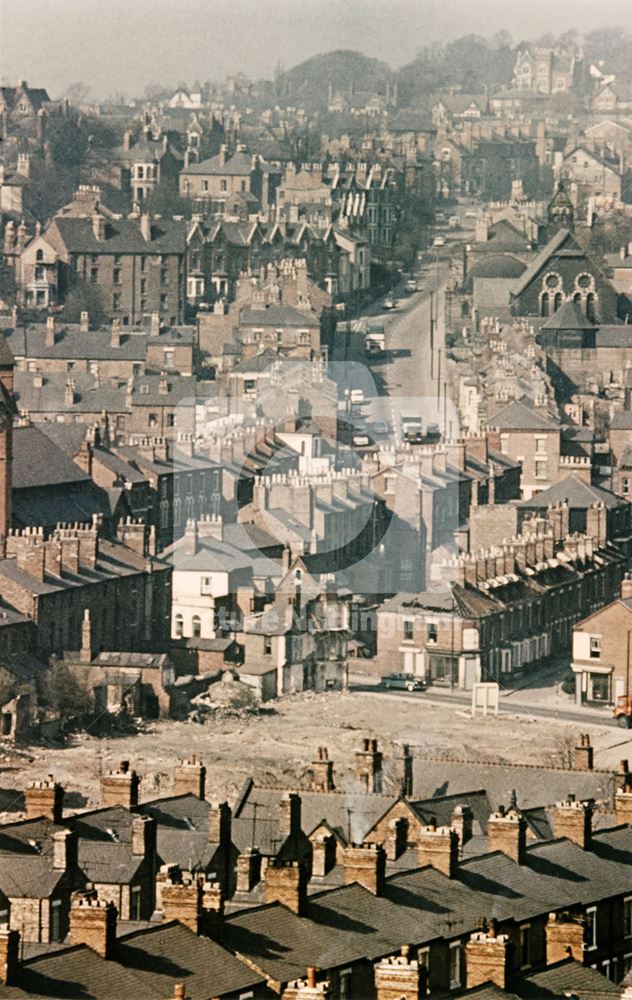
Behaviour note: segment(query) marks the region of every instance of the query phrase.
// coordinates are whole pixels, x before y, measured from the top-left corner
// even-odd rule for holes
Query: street
[[[375,303],[365,314],[347,324],[339,324],[330,361],[330,372],[339,384],[341,401],[349,399],[351,391],[362,389],[365,402],[353,408],[353,421],[356,426],[366,425],[369,432],[376,421],[388,425],[386,441],[394,443],[401,438],[401,418],[421,417],[424,433],[434,425],[448,440],[457,433],[457,411],[449,396],[445,352],[445,291],[450,271],[449,244],[440,251],[431,247],[415,265],[411,276],[417,281],[419,291],[411,294],[405,292],[405,277],[393,291],[394,309],[385,309],[382,303]],[[364,337],[368,321],[383,323],[386,343],[385,355],[380,358],[366,357]],[[469,232],[462,231],[448,236],[453,246],[468,238]]]
[[[501,692],[499,713],[503,715],[523,716],[536,719],[576,723],[582,722],[617,728],[617,723],[607,709],[579,707],[564,699],[558,707],[547,707],[539,702],[531,702],[528,695],[519,696],[518,692]],[[436,687],[430,688],[423,692],[410,692],[390,689],[386,691],[379,684],[367,682],[367,678],[358,675],[358,679],[349,684],[349,691],[385,697],[401,697],[429,705],[451,705],[456,708],[460,707],[469,708],[472,702],[471,692],[449,691]],[[632,739],[632,735],[622,731],[621,740],[626,743]]]

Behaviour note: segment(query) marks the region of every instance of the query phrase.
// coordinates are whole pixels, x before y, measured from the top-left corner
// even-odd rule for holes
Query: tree
[[[13,267],[9,266],[5,261],[0,264],[0,303],[5,307],[11,308],[15,304],[16,298],[16,287],[15,272]]]
[[[587,62],[604,62],[606,71],[615,73],[619,80],[632,80],[632,39],[629,33],[624,27],[605,27],[591,31],[585,36],[584,49]]]
[[[75,675],[63,661],[57,661],[50,669],[45,688],[45,699],[55,712],[66,718],[79,718],[88,714],[91,706],[89,695],[79,683]]]
[[[144,209],[152,215],[160,215],[164,217],[171,217],[175,215],[188,216],[191,211],[191,202],[186,198],[180,196],[175,185],[167,181],[163,181],[150,192],[145,200]]]
[[[67,323],[79,323],[82,311],[88,311],[91,324],[97,325],[103,325],[106,321],[111,310],[111,303],[107,302],[106,292],[96,283],[87,282],[77,277],[71,287],[64,304],[64,318]]]
[[[91,88],[86,84],[80,81],[77,81],[69,86],[66,90],[64,96],[74,105],[80,106],[89,102],[91,94]]]
[[[4,706],[10,701],[15,698],[18,693],[18,685],[14,679],[10,679],[8,680],[0,680],[0,707]]]
[[[166,95],[165,87],[158,83],[150,83],[145,87],[144,94],[146,101],[154,103],[162,98]]]

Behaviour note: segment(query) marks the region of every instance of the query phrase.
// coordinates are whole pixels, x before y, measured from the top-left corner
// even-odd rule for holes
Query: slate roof
[[[209,840],[208,834],[210,806],[208,802],[190,794],[185,794],[143,803],[135,811],[155,817],[157,825],[157,852],[163,863],[178,863],[182,869],[210,871],[220,844]]]
[[[91,219],[67,217],[60,216],[54,219],[52,226],[56,227],[68,253],[98,254],[184,254],[186,250],[186,225],[184,221],[162,218],[151,222],[151,240],[147,241],[143,238],[138,219],[124,219],[106,220],[104,240],[97,240],[94,235]]]
[[[374,896],[359,885],[352,884],[307,897],[303,918],[276,904],[236,914],[225,922],[225,943],[262,968],[270,976],[283,982],[295,977],[307,965],[331,969],[359,958],[374,959],[397,950],[403,941],[428,942],[438,938],[463,936],[479,927],[482,914],[502,920],[527,921],[543,913],[580,903],[584,905],[627,893],[632,885],[632,871],[627,860],[632,858],[632,829],[619,828],[594,834],[592,850],[585,850],[563,838],[527,847],[526,861],[521,866],[498,851],[460,861],[458,876],[452,880],[429,866],[389,877],[383,896]]]
[[[307,327],[320,328],[320,323],[314,315],[299,310],[291,306],[282,305],[280,306],[269,306],[264,309],[243,308],[240,315],[240,324],[244,326],[267,327],[265,326],[303,328]]]
[[[102,580],[115,576],[125,576],[139,573],[145,570],[145,559],[120,543],[99,538],[97,565],[95,569],[89,569],[81,564],[77,574],[66,573],[61,579],[47,574],[44,581],[40,582],[32,576],[19,568],[15,559],[10,558],[0,559],[0,589],[1,587],[1,578],[5,577],[23,588],[30,594],[41,595],[78,586],[84,586],[98,580]],[[156,559],[153,564],[161,569],[161,560]]]
[[[91,483],[90,477],[63,452],[38,426],[15,427],[13,431],[13,463],[12,482],[13,488],[18,490],[72,483]]]
[[[225,572],[229,573],[250,569],[252,565],[252,557],[227,543],[213,537],[199,537],[196,554],[188,554],[185,550],[186,539],[182,537],[162,551],[161,558],[172,565],[176,571],[194,570],[214,572]]]
[[[558,252],[567,242],[574,241],[572,236],[569,230],[561,228],[549,241],[545,246],[532,260],[517,282],[513,289],[513,294],[518,295],[522,293],[554,254]]]
[[[89,431],[89,425],[85,424],[46,422],[38,423],[38,429],[48,437],[56,447],[72,458],[78,453]]]
[[[523,1000],[562,1000],[573,995],[580,1000],[603,1000],[610,996],[617,997],[621,996],[621,987],[608,979],[598,971],[570,959],[552,965],[541,971],[523,976],[511,985]]]
[[[610,429],[618,429],[627,430],[632,429],[632,411],[624,410],[617,410],[613,415],[610,421]]]
[[[388,121],[387,128],[389,131],[402,132],[436,132],[436,127],[432,120],[431,114],[426,111],[417,111],[413,109],[403,109],[396,114],[392,119]]]
[[[263,978],[211,939],[198,936],[179,923],[169,922],[118,937],[112,959],[106,960],[86,946],[71,947],[23,962],[16,985],[0,988],[0,995],[12,998],[31,997],[89,997],[93,1000],[112,1000],[113,996],[134,1000],[146,1000],[150,998],[173,998],[175,983],[185,982],[187,999],[201,1000],[244,992],[263,985]]]
[[[470,281],[476,278],[503,278],[508,279],[521,277],[526,268],[525,263],[511,254],[486,253],[475,256],[468,271],[467,277]]]
[[[607,324],[598,328],[595,334],[595,346],[598,348],[611,348],[628,349],[632,347],[632,327],[628,324]]]
[[[441,591],[432,591],[419,594],[399,594],[384,602],[378,610],[383,611],[396,611],[402,614],[413,613],[417,610],[425,610],[460,616],[477,618],[498,610],[500,606],[498,602],[478,589],[469,586],[463,587],[457,584],[451,584],[451,592]]]
[[[188,399],[194,400],[197,395],[203,394],[203,389],[198,392],[198,386],[204,386],[193,376],[182,376],[171,373],[163,377],[166,384],[166,392],[161,391],[162,376],[145,374],[137,377],[134,381],[132,387],[132,406],[171,406]]]
[[[417,799],[426,801],[438,797],[468,793],[475,789],[485,789],[494,809],[499,805],[508,805],[513,791],[518,790],[518,806],[522,809],[528,809],[559,801],[574,793],[577,799],[593,798],[597,801],[610,801],[612,796],[612,772],[596,770],[590,771],[574,771],[561,768],[506,764],[497,762],[438,759],[423,755],[415,755],[413,796]]]
[[[121,336],[120,347],[111,347],[111,330],[104,329],[92,330],[87,333],[82,332],[78,325],[58,326],[55,343],[51,345],[46,344],[46,328],[45,323],[26,327],[19,327],[7,332],[8,341],[16,357],[23,357],[31,359],[50,358],[104,360],[141,361],[145,359],[147,347],[147,335],[141,332],[126,333]]]
[[[579,303],[572,300],[568,300],[548,318],[542,325],[540,329],[557,331],[566,330],[576,331],[580,330],[595,330],[595,327],[587,318]]]
[[[19,409],[34,413],[67,413],[69,409],[65,402],[66,384],[68,380],[68,373],[50,373],[44,377],[42,388],[34,385],[33,373],[17,371],[14,380],[15,398]],[[127,409],[126,398],[126,383],[115,388],[104,378],[99,386],[95,386],[94,374],[86,373],[72,373],[72,379],[75,384],[75,396],[71,412],[98,413],[104,410],[110,414],[125,413]]]
[[[534,508],[546,509],[549,504],[555,505],[558,501],[567,501],[569,508],[586,509],[596,502],[603,502],[606,507],[612,509],[618,507],[622,502],[620,498],[609,491],[586,483],[574,476],[570,476],[555,484],[546,490],[542,491],[528,500],[522,501],[517,505],[521,508],[530,509]]]
[[[239,176],[249,176],[253,168],[251,155],[241,152],[235,152],[231,157],[227,158],[224,164],[221,163],[219,154],[197,163],[191,163],[180,172],[181,176],[194,175]]]
[[[551,431],[559,429],[548,418],[520,400],[514,400],[492,417],[493,426],[501,431],[535,431],[542,430]]]

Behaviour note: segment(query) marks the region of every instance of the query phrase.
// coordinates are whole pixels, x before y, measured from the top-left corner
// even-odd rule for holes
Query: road
[[[519,715],[542,720],[553,719],[577,724],[581,721],[617,728],[617,723],[606,710],[568,706],[566,702],[559,708],[554,707],[548,708],[540,704],[532,704],[522,699],[512,698],[508,700],[501,695],[499,710],[501,714]],[[387,693],[376,683],[351,682],[348,690],[366,693],[371,693],[378,697],[389,697],[405,698],[436,705],[450,705],[455,708],[469,708],[471,704],[471,693],[458,691],[444,692],[434,687],[424,692],[409,692],[390,689]],[[622,729],[622,739],[627,739],[625,735],[626,731]]]
[[[463,230],[457,235],[450,233],[446,247],[436,250],[432,248],[425,252],[413,275],[418,282],[419,292],[405,294],[404,281],[394,291],[396,309],[386,311],[381,304],[374,305],[366,314],[351,322],[349,330],[341,323],[334,342],[330,370],[340,387],[340,399],[344,402],[346,390],[363,389],[366,402],[353,410],[355,425],[365,424],[370,433],[372,423],[379,421],[389,425],[388,436],[393,442],[401,437],[401,416],[421,416],[424,429],[433,424],[449,439],[456,431],[456,411],[448,396],[445,356],[445,292],[450,270],[449,254],[454,245],[469,237]],[[383,322],[386,335],[386,353],[382,359],[367,358],[364,346],[364,334],[368,320]]]

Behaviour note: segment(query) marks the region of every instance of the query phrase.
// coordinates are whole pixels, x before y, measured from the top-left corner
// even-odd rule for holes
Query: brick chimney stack
[[[357,845],[353,844],[344,849],[342,858],[345,885],[356,882],[375,895],[382,895],[384,890],[386,870],[386,855],[382,845],[370,843]]]
[[[71,872],[76,868],[78,859],[78,843],[77,834],[69,829],[56,830],[53,836],[53,862],[52,866],[54,870]]]
[[[590,735],[582,733],[578,744],[574,747],[573,754],[573,768],[576,770],[593,770],[593,748],[590,742]]]
[[[456,878],[458,871],[458,860],[459,842],[457,833],[449,827],[437,827],[433,820],[428,825],[421,828],[418,843],[418,858],[420,866],[429,865],[441,872],[449,878]]]
[[[301,798],[299,794],[290,792],[284,793],[279,802],[279,831],[281,835],[285,837],[292,836],[296,837],[300,834],[301,828]]]
[[[378,749],[377,739],[371,738],[363,738],[363,747],[355,752],[355,773],[356,779],[365,792],[372,794],[380,794],[382,790],[383,766],[383,755]]]
[[[80,662],[84,664],[88,664],[92,662],[93,657],[92,638],[91,618],[89,609],[85,607],[83,615],[81,633],[81,637]]]
[[[464,845],[471,839],[473,830],[473,816],[471,808],[466,805],[457,805],[454,810],[452,815],[451,824],[452,829],[456,832],[459,838],[459,844],[462,851]]]
[[[153,858],[156,850],[156,822],[153,817],[146,815],[135,815],[132,820],[132,855],[149,859]]]
[[[248,893],[257,885],[261,878],[261,856],[259,852],[256,848],[250,848],[238,856],[237,863],[236,888],[238,892]]]
[[[621,582],[621,598],[624,600],[628,599],[632,597],[632,573],[626,572]]]
[[[54,346],[56,339],[56,318],[52,315],[48,315],[46,321],[46,346],[50,347]]]
[[[138,804],[138,791],[140,780],[136,772],[129,767],[129,761],[121,761],[118,770],[113,770],[102,776],[101,783],[101,807],[121,806],[130,809]]]
[[[89,314],[87,310],[83,310],[80,315],[80,332],[85,334],[89,333],[90,328],[89,319]]]
[[[184,538],[184,555],[193,556],[197,554],[198,546],[198,533],[197,522],[193,519],[189,519],[186,523]]]
[[[306,977],[303,979],[298,979],[289,981],[283,993],[283,1000],[327,1000],[331,996],[330,985],[329,981],[317,981],[317,969],[313,967],[308,967],[306,971]]]
[[[115,317],[112,321],[111,328],[111,347],[117,349],[121,347],[121,322],[119,318]]]
[[[164,922],[176,920],[186,926],[196,934],[201,934],[203,927],[202,899],[204,876],[197,876],[190,873],[181,871],[178,866],[170,865],[161,866],[160,872],[157,877],[157,894],[159,898]]]
[[[408,818],[401,816],[391,820],[388,825],[388,831],[384,840],[384,847],[387,859],[393,861],[397,860],[406,850],[408,842],[408,833],[409,827]]]
[[[206,770],[202,763],[196,755],[190,755],[177,763],[174,769],[173,784],[173,792],[174,796],[190,794],[201,800],[205,799]]]
[[[408,744],[402,744],[396,751],[393,762],[394,766],[394,776],[398,786],[399,794],[403,797],[411,797],[413,794],[413,758]]]
[[[10,930],[8,924],[2,924],[0,927],[0,985],[5,986],[9,986],[14,984],[17,978],[19,962],[19,955],[20,935],[18,930]]]
[[[497,935],[493,923],[487,931],[479,931],[472,934],[466,946],[466,988],[469,990],[488,982],[493,983],[502,990],[506,989],[510,973],[510,943],[507,935]]]
[[[277,902],[285,906],[294,913],[300,915],[304,909],[307,893],[307,877],[303,866],[297,861],[286,862],[273,859],[268,863],[265,874],[265,897],[266,903],[273,903]]]
[[[545,929],[546,937],[546,964],[551,965],[571,957],[580,964],[583,960],[584,946],[584,925],[580,920],[568,914],[560,913],[550,913]]]
[[[157,310],[151,313],[150,326],[150,336],[159,336],[161,328],[161,321],[160,314]]]
[[[92,217],[92,228],[94,239],[98,242],[105,240],[106,224],[105,217],[99,214],[94,214]]]
[[[566,838],[586,850],[590,850],[592,837],[592,816],[594,804],[592,800],[578,801],[570,794],[566,800],[556,803],[553,819],[554,837],[559,838]]]
[[[327,747],[319,747],[317,759],[311,763],[311,769],[312,776],[311,783],[311,790],[319,792],[330,792],[335,790],[333,770],[333,761],[329,760]]]
[[[73,892],[71,897],[70,918],[70,942],[72,946],[81,945],[86,945],[98,953],[103,958],[107,959],[111,957],[116,943],[117,911],[114,903],[100,899],[94,890]]]
[[[150,242],[152,238],[151,229],[151,220],[148,213],[142,213],[140,220],[140,229],[142,237],[145,242]]]
[[[324,877],[336,864],[336,841],[334,836],[330,834],[321,834],[312,841],[312,876]]]
[[[226,851],[230,848],[231,843],[232,823],[232,811],[227,802],[219,803],[215,802],[211,804],[208,819],[208,837],[209,843],[214,843],[219,844],[222,849]]]
[[[504,807],[500,807],[497,811],[491,814],[488,820],[487,836],[489,852],[499,851],[519,864],[524,864],[526,859],[526,821],[522,815],[517,809],[511,808],[505,812]]]
[[[414,1000],[424,994],[426,985],[422,978],[424,970],[420,968],[418,962],[410,958],[410,950],[408,945],[403,945],[399,956],[390,956],[377,963],[374,968],[375,996],[377,1000]]]
[[[615,819],[617,824],[624,824],[628,825],[632,824],[632,786],[628,783],[621,788],[617,789],[615,796]]]
[[[37,818],[44,817],[57,824],[62,823],[64,791],[62,786],[54,781],[50,774],[47,779],[33,781],[28,784],[24,792],[26,816],[28,820]]]

